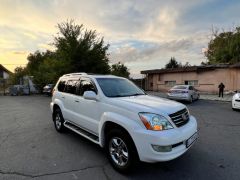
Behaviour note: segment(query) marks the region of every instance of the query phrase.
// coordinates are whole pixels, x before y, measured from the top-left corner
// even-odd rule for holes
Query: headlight
[[[140,118],[143,123],[148,130],[160,131],[165,130],[172,129],[173,127],[169,121],[164,117],[160,115],[151,113],[139,113]]]

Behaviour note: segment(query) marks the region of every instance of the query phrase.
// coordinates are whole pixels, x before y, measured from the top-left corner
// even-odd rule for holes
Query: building
[[[8,79],[10,74],[12,73],[2,65],[0,63],[0,78],[4,79]]]
[[[240,63],[234,65],[222,64],[217,65],[195,66],[185,67],[179,68],[165,69],[161,69],[147,70],[141,71],[141,74],[145,74],[146,80],[145,86],[146,90],[159,91],[168,91],[172,86],[176,85],[185,84],[194,85],[199,91],[206,92],[216,93],[218,90],[218,86],[222,81],[225,86],[225,91],[229,91],[240,90]]]

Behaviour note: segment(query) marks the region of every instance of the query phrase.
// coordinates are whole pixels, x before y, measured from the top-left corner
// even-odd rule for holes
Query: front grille
[[[184,109],[169,115],[169,116],[177,127],[180,127],[186,124],[189,120],[189,114],[186,108],[184,108]]]

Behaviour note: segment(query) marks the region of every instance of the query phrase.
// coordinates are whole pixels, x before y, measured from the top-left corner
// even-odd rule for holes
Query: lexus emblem
[[[182,118],[185,122],[187,120],[187,116],[184,114],[182,114]]]

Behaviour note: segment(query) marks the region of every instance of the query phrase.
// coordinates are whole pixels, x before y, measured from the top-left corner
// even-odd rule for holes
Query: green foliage
[[[211,40],[210,41],[208,45],[208,49],[206,53],[206,57],[208,58],[210,64],[224,63],[228,63],[233,64],[239,62],[240,62],[240,27],[236,27],[234,31],[222,32],[223,33],[214,32],[213,35],[214,38]]]
[[[176,57],[171,57],[171,58],[167,64],[165,66],[166,69],[175,68],[181,67],[182,66],[180,62],[179,64],[176,59],[174,58]]]
[[[130,73],[129,72],[128,68],[123,64],[119,62],[117,63],[112,65],[111,68],[111,74],[118,76],[125,77],[125,78],[129,78]]]
[[[23,81],[23,75],[24,77],[27,73],[25,68],[21,67],[16,67],[14,73],[12,74],[10,74],[10,79],[9,77],[10,84],[19,84],[22,79]]]
[[[60,31],[60,35],[56,37],[54,43],[57,49],[56,53],[57,53],[59,59],[68,62],[67,67],[69,72],[87,72],[105,74],[110,72],[110,68],[108,64],[109,61],[107,51],[110,45],[104,45],[104,41],[103,38],[99,38],[96,33],[96,31],[88,30],[84,30],[82,25],[76,25],[72,20],[65,23],[57,24]]]
[[[104,43],[103,37],[98,37],[96,31],[88,30],[83,28],[83,25],[76,25],[73,20],[58,24],[59,33],[54,39],[54,43],[56,50],[52,52],[50,51],[43,52],[37,51],[28,55],[28,63],[26,68],[16,68],[14,76],[12,78],[12,83],[19,83],[19,79],[26,74],[33,77],[34,83],[39,86],[40,90],[41,88],[48,83],[56,83],[59,77],[66,73],[79,72],[87,72],[91,73],[104,74],[111,73],[107,51],[110,45]]]

